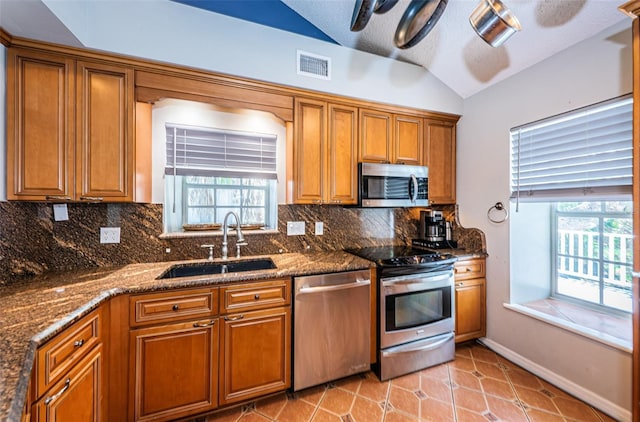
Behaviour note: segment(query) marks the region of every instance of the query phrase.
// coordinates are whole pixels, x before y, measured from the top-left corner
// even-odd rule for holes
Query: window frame
[[[598,199],[591,201],[586,200],[582,202],[600,202],[602,211],[594,212],[564,211],[558,211],[558,203],[576,201],[556,201],[551,208],[550,228],[551,232],[551,258],[552,262],[551,269],[551,297],[569,301],[611,314],[620,315],[629,315],[630,311],[604,304],[605,282],[604,270],[606,263],[628,267],[630,273],[633,268],[633,264],[619,261],[609,261],[604,255],[604,221],[610,218],[623,218],[632,220],[632,211],[628,213],[606,211],[607,199]],[[598,303],[558,292],[559,260],[562,255],[590,262],[596,262],[598,266]],[[558,227],[558,219],[561,217],[592,218],[598,218],[598,235],[600,240],[598,247],[598,258],[592,258],[585,256],[559,254],[559,243],[560,235]],[[624,202],[632,200],[628,197]],[[635,253],[631,247],[631,254]]]
[[[268,225],[271,220],[272,207],[272,200],[270,180],[257,177],[232,177],[235,179],[240,179],[240,184],[226,184],[212,183],[200,184],[187,181],[188,176],[183,176],[182,181],[182,224],[193,224],[188,222],[189,214],[189,209],[209,208],[214,210],[214,216],[218,215],[218,209],[223,208],[227,209],[231,208],[240,210],[239,217],[242,223],[244,221],[245,209],[264,209],[264,224],[266,228],[273,229]],[[241,191],[249,189],[254,190],[260,190],[264,192],[265,201],[264,206],[244,205],[241,198],[240,205],[218,205],[216,199],[218,189],[237,189]],[[188,198],[189,194],[188,190],[191,186],[213,190],[214,201],[214,205],[189,205]],[[266,184],[263,186],[248,185],[242,184],[242,180],[257,179],[266,180]],[[222,173],[216,176],[207,176],[214,178],[228,177],[229,175]]]

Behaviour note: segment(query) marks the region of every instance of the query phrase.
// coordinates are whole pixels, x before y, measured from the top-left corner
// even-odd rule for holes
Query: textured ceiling
[[[362,32],[349,31],[355,0],[281,0],[286,4],[341,45],[387,57],[409,62],[423,66],[464,98],[468,97],[491,85],[543,60],[624,20],[631,20],[616,9],[623,2],[614,0],[502,0],[519,21],[523,30],[513,35],[503,46],[495,48],[488,45],[477,35],[469,23],[469,16],[479,2],[475,0],[449,0],[445,11],[435,26],[423,40],[414,47],[404,50],[396,48],[393,41],[397,26],[410,0],[401,0],[386,14],[374,14]]]
[[[181,3],[330,42],[334,42],[347,47],[423,66],[462,97],[466,98],[567,48],[625,20],[631,25],[631,20],[617,9],[624,0],[502,0],[520,21],[522,29],[501,46],[494,48],[485,43],[474,31],[469,22],[469,16],[481,0],[449,0],[442,16],[426,37],[412,48],[403,50],[396,48],[393,41],[397,26],[411,0],[399,0],[386,14],[374,14],[361,32],[351,32],[350,25],[356,0],[173,0]],[[40,0],[0,0],[0,26],[15,35],[71,45],[80,45],[79,41],[51,12]],[[152,6],[154,0],[144,0]]]

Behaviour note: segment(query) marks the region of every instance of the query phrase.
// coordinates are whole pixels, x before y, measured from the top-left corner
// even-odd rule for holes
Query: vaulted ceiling
[[[621,0],[503,0],[504,4],[519,20],[523,30],[516,33],[501,46],[496,48],[490,46],[477,35],[469,23],[469,17],[481,0],[400,0],[386,13],[372,15],[364,29],[356,32],[349,30],[354,10],[362,2],[375,0],[173,0],[188,7],[197,7],[211,13],[223,14],[378,55],[423,66],[462,97],[466,98],[563,50],[625,20],[631,20],[618,10]],[[67,30],[41,0],[0,0],[0,24],[14,35],[73,45],[80,45],[74,34]],[[411,48],[399,50],[394,43],[394,34],[403,15],[413,2],[447,2],[443,14],[423,40]],[[151,8],[153,2],[167,0],[148,0]]]
[[[490,46],[477,35],[469,23],[469,17],[481,0],[449,0],[443,14],[426,37],[415,46],[407,49],[398,49],[394,43],[394,34],[405,11],[411,4],[411,0],[400,0],[385,14],[374,14],[361,32],[349,30],[354,9],[361,0],[280,0],[248,0],[238,1],[218,0],[175,0],[190,5],[317,38],[324,38],[312,34],[310,26],[317,28],[331,40],[347,47],[423,66],[464,98],[543,60],[628,18],[618,10],[621,0],[503,0],[503,4],[520,22],[522,29],[501,46],[496,48]],[[309,22],[307,26],[292,17],[283,4]],[[292,29],[293,20],[300,25]]]

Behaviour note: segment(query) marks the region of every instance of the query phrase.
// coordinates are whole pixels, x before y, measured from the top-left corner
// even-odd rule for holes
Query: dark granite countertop
[[[485,258],[489,255],[485,252],[479,251],[472,251],[464,249],[456,248],[458,249],[438,249],[437,251],[442,254],[448,253],[456,256],[460,260],[464,260],[478,258]]]
[[[186,261],[127,265],[122,267],[48,274],[16,282],[0,288],[0,334],[0,421],[19,421],[21,416],[36,349],[65,328],[85,315],[113,296],[123,294],[231,283],[236,282],[364,269],[373,267],[374,263],[341,251],[302,254],[296,253],[270,255],[276,265],[276,269],[202,276],[196,276],[177,279],[157,279],[169,266]]]

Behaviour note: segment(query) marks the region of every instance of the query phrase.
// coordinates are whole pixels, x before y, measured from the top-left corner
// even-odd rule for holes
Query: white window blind
[[[511,129],[511,196],[520,200],[531,201],[543,201],[561,199],[583,198],[589,196],[617,197],[631,193],[632,175],[632,117],[633,101],[631,96],[625,96]]]
[[[219,129],[166,124],[166,162],[165,173],[172,175],[203,176],[212,176],[224,174],[235,177],[252,177],[276,179],[276,135],[224,130]]]

